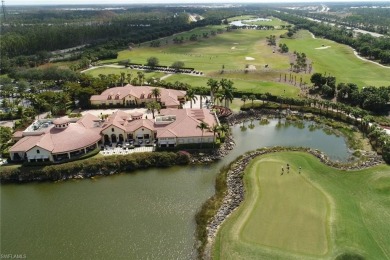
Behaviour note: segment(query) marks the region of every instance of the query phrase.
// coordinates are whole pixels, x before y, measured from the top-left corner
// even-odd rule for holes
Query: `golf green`
[[[259,156],[251,162],[245,170],[244,181],[246,193],[245,200],[240,206],[224,223],[219,230],[214,244],[213,255],[215,259],[331,259],[341,255],[351,255],[365,257],[369,259],[390,259],[390,227],[388,218],[390,214],[390,166],[382,165],[367,169],[356,171],[341,171],[322,164],[314,156],[299,152],[285,152]]]

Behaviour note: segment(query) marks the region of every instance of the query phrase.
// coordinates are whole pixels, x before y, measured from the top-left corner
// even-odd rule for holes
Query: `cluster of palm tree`
[[[223,100],[224,102],[224,106],[228,108],[229,107],[229,103],[233,101],[234,96],[233,93],[235,89],[233,86],[234,83],[230,80],[225,79],[221,79],[218,83],[218,81],[213,79],[209,79],[206,85],[210,87],[210,93],[211,99],[215,104],[215,101],[219,101],[221,105]]]
[[[200,145],[200,150],[202,147],[204,131],[208,130],[209,131],[213,132],[214,136],[213,149],[215,148],[216,133],[221,134],[219,135],[227,133],[229,130],[229,126],[225,124],[217,125],[219,124],[217,124],[210,126],[206,123],[202,121],[196,126],[196,127],[200,129],[202,132],[201,140]]]
[[[153,119],[155,118],[155,112],[158,111],[158,113],[161,109],[161,104],[158,99],[161,95],[161,90],[158,88],[154,88],[151,90],[151,94],[154,98],[155,96],[155,100],[147,103],[146,106],[152,113]]]
[[[363,121],[365,122],[361,124],[365,124],[367,131],[368,135],[367,135],[370,139],[372,145],[377,151],[381,153],[384,160],[388,163],[390,163],[390,135],[381,127],[376,124],[367,124],[367,121]]]
[[[119,85],[124,86],[125,83],[135,85],[140,85],[142,86],[145,82],[145,73],[141,71],[137,71],[137,77],[133,78],[133,74],[130,72],[128,73],[122,72],[119,74],[115,74],[111,73],[106,75],[104,74],[100,74],[98,75],[101,81],[106,82],[107,82],[109,87],[114,87]]]

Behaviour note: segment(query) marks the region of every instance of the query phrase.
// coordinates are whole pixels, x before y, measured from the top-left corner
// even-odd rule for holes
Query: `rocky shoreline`
[[[332,161],[323,153],[321,151],[308,148],[298,147],[273,147],[271,148],[262,148],[244,155],[240,159],[233,163],[227,174],[226,182],[227,190],[226,194],[219,209],[207,226],[207,244],[202,255],[202,259],[211,259],[211,248],[214,242],[215,236],[220,226],[223,222],[241,203],[244,199],[244,185],[242,176],[245,168],[253,158],[261,155],[278,152],[287,151],[297,151],[310,153],[319,159],[322,163],[335,168],[343,170],[357,170],[371,167],[379,164],[384,163],[383,158],[375,153],[367,153],[364,158],[365,159],[346,163],[336,162]],[[273,117],[280,116],[279,112],[275,110],[262,109],[260,110],[250,110],[246,112],[241,112],[230,116],[225,120],[230,126],[241,123],[243,120],[254,119],[260,119],[266,116],[271,116]],[[218,156],[203,157],[203,161],[207,162],[217,158],[218,159],[227,154],[234,147],[231,145],[226,145],[217,152]],[[225,143],[235,143],[229,141]]]
[[[244,155],[239,159],[233,163],[227,174],[226,182],[227,190],[225,197],[223,199],[222,204],[214,216],[214,217],[208,224],[206,228],[207,232],[207,245],[206,245],[202,255],[202,259],[211,259],[211,249],[217,232],[220,226],[224,221],[241,203],[244,199],[245,192],[244,191],[244,185],[242,177],[244,170],[252,159],[258,156],[271,153],[285,151],[298,151],[310,153],[319,159],[323,163],[329,166],[344,170],[353,170],[367,168],[384,162],[381,157],[377,155],[368,156],[366,160],[357,162],[344,164],[332,161],[323,153],[318,150],[314,150],[309,148],[302,148],[274,147],[272,148],[265,148],[250,152]]]

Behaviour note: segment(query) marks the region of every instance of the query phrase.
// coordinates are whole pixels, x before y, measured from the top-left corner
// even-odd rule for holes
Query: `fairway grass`
[[[338,83],[342,82],[347,83],[355,83],[360,88],[368,86],[374,86],[378,87],[383,86],[389,86],[390,78],[390,68],[385,68],[367,61],[359,59],[354,53],[352,48],[346,45],[339,44],[329,40],[318,38],[314,39],[308,31],[299,31],[295,39],[282,39],[280,43],[286,43],[289,48],[290,52],[304,52],[313,63],[313,72],[326,73],[336,77]],[[329,46],[328,48],[318,49],[317,48],[325,47]]]
[[[146,64],[148,58],[153,57],[159,58],[159,65],[170,66],[177,61],[183,61],[185,66],[203,72],[202,76],[175,74],[164,80],[174,83],[176,81],[187,83],[195,87],[207,87],[206,81],[210,78],[219,79],[224,78],[231,79],[234,83],[234,87],[238,90],[256,93],[264,93],[268,92],[274,95],[297,98],[300,91],[298,86],[300,81],[310,84],[310,73],[292,74],[298,83],[296,87],[283,81],[289,77],[291,59],[293,51],[304,52],[309,60],[313,65],[312,73],[317,72],[336,77],[338,83],[355,83],[361,88],[367,86],[388,86],[390,81],[390,68],[384,68],[372,63],[357,58],[350,47],[324,39],[314,39],[308,31],[299,31],[293,39],[279,38],[286,30],[253,30],[239,29],[206,38],[199,37],[197,41],[189,41],[188,38],[193,34],[202,35],[202,33],[214,31],[221,28],[225,30],[223,26],[207,26],[202,28],[198,28],[161,39],[161,46],[157,48],[150,47],[148,42],[130,50],[119,51],[117,59],[109,60],[104,62],[113,63],[129,59],[131,63]],[[274,34],[280,43],[286,43],[290,50],[289,54],[282,54],[277,51],[278,47],[268,45],[265,38]],[[127,72],[132,70],[109,68],[99,68],[85,72],[96,77],[100,74],[119,73],[123,71]],[[171,41],[175,36],[179,37],[183,36],[185,40],[183,44],[175,44]],[[165,74],[157,72],[149,72],[146,77],[160,78]],[[253,17],[236,17],[231,20],[246,18]],[[247,67],[256,68],[246,72]],[[254,60],[245,60],[249,56]],[[136,75],[135,69],[132,74]]]
[[[126,68],[122,68],[104,67],[97,67],[99,68],[92,69],[85,72],[85,73],[90,75],[94,77],[98,77],[101,74],[106,75],[111,74],[115,74],[119,75],[122,71],[123,72],[127,74],[130,73],[132,74],[132,78],[136,78],[138,70]],[[148,79],[152,77],[159,78],[165,75],[165,74],[161,72],[149,71],[142,71],[145,75],[145,79]]]
[[[321,163],[312,155],[300,152],[281,152],[257,157],[246,168],[244,178],[246,193],[244,202],[223,224],[217,234],[214,245],[213,252],[214,259],[333,259],[342,253],[350,253],[360,255],[368,259],[390,259],[390,227],[389,223],[390,209],[390,166],[381,165],[368,169],[348,172],[331,168]],[[290,170],[287,174],[286,163],[290,163]],[[283,165],[285,174],[280,171]],[[299,174],[299,167],[303,168]]]

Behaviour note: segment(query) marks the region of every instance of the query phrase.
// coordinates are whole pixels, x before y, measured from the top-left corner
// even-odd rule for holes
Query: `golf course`
[[[280,38],[287,30],[266,30],[234,29],[227,32],[224,26],[219,25],[198,28],[168,37],[159,39],[160,47],[151,47],[149,42],[119,52],[117,59],[107,60],[103,63],[116,63],[122,61],[127,61],[138,64],[146,64],[149,57],[156,57],[162,66],[170,66],[177,61],[183,62],[185,67],[193,68],[203,73],[202,75],[176,74],[171,74],[163,80],[171,83],[178,82],[187,83],[195,87],[206,87],[206,83],[209,78],[227,78],[233,80],[235,89],[255,93],[264,93],[268,92],[275,95],[283,95],[287,97],[298,97],[300,90],[298,85],[284,80],[291,74],[303,83],[310,85],[310,74],[305,72],[295,73],[290,72],[290,64],[294,59],[294,51],[306,54],[308,64],[312,64],[312,73],[317,72],[329,75],[335,76],[338,82],[355,83],[360,88],[367,86],[386,86],[390,80],[390,68],[386,68],[358,58],[350,47],[325,39],[315,38],[307,31],[300,30],[290,38]],[[98,68],[85,72],[96,77],[100,74],[105,74],[125,72],[136,75],[136,71],[128,68],[124,69],[114,68]],[[146,78],[161,78],[165,74],[158,72],[150,72],[144,71]],[[285,43],[289,48],[289,52],[284,54],[280,53],[277,47],[279,43]],[[276,35],[277,46],[269,46],[266,39],[271,35]],[[271,16],[272,21],[258,23],[281,26],[283,22]],[[231,17],[229,21],[250,19],[254,17]],[[173,38],[184,38],[183,43],[174,43]],[[197,40],[190,40],[191,35],[198,35]],[[210,33],[218,31],[214,36]],[[208,37],[202,37],[205,33]]]
[[[388,221],[390,214],[390,166],[382,165],[362,170],[343,171],[328,167],[312,155],[301,152],[279,152],[255,157],[246,168],[244,176],[245,194],[245,199],[238,209],[232,213],[222,225],[217,234],[213,249],[213,259],[390,259],[390,228]]]

